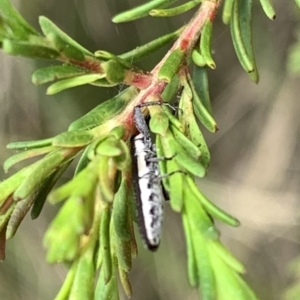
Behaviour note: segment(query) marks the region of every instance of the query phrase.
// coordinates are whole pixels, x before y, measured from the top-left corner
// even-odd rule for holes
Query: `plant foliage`
[[[221,4],[220,0],[194,0],[169,8],[177,1],[171,0],[152,0],[119,14],[111,20],[116,23],[132,21],[149,15],[155,17],[171,17],[195,8],[194,17],[183,27],[174,32],[158,38],[129,52],[118,56],[103,50],[92,52],[76,42],[45,16],[39,18],[41,33],[27,23],[11,4],[9,0],[0,0],[0,38],[2,50],[8,54],[59,62],[59,64],[36,70],[31,77],[35,85],[50,83],[46,93],[51,95],[73,87],[88,84],[104,87],[126,84],[128,88],[102,103],[70,125],[67,131],[48,139],[38,141],[16,142],[8,145],[9,149],[22,151],[8,158],[4,164],[5,171],[25,159],[42,156],[38,161],[27,166],[0,183],[0,200],[1,260],[5,258],[5,241],[13,237],[26,213],[30,210],[33,219],[38,217],[46,200],[54,204],[63,201],[63,205],[51,223],[44,237],[44,243],[48,250],[47,261],[51,263],[65,262],[70,266],[68,274],[56,299],[119,299],[118,277],[126,295],[130,298],[132,291],[128,276],[132,266],[132,259],[138,255],[133,224],[136,220],[132,187],[130,139],[136,132],[133,121],[133,108],[137,105],[154,101],[172,102],[179,92],[179,107],[177,117],[166,106],[150,106],[144,113],[150,115],[150,129],[155,135],[158,157],[173,158],[159,161],[164,187],[170,195],[170,205],[174,211],[181,214],[186,241],[187,253],[188,277],[191,286],[198,289],[202,300],[258,299],[241,276],[245,268],[221,243],[214,219],[235,227],[239,225],[239,221],[215,205],[198,189],[195,179],[205,177],[210,161],[210,153],[199,125],[213,133],[217,131],[217,124],[213,116],[209,93],[207,71],[216,68],[211,49],[214,19]],[[252,0],[224,0],[222,18],[224,23],[230,25],[233,44],[240,63],[253,81],[258,83],[259,77],[254,54],[252,32]],[[174,42],[162,60],[150,71],[139,69],[133,64],[158,50],[170,42]],[[55,184],[73,160],[80,157],[73,179],[53,190]],[[276,15],[269,0],[259,0],[266,14],[272,21]],[[169,177],[165,175],[178,170],[182,171]]]

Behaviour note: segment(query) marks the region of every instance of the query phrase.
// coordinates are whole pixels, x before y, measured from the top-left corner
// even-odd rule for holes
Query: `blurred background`
[[[212,154],[212,161],[207,178],[199,182],[200,187],[212,201],[238,218],[242,224],[240,228],[231,228],[218,224],[223,242],[247,267],[246,279],[262,300],[284,299],[283,293],[293,281],[287,266],[300,254],[299,214],[300,172],[300,116],[300,79],[290,77],[286,70],[286,59],[291,45],[295,42],[300,13],[292,1],[273,0],[278,15],[276,21],[267,20],[257,0],[255,3],[254,30],[255,46],[260,76],[259,85],[252,83],[238,63],[231,41],[229,28],[221,23],[219,12],[214,29],[213,48],[217,69],[209,72],[210,87],[213,109],[220,129],[215,135],[204,131]],[[0,94],[0,162],[13,153],[5,148],[6,143],[18,140],[30,140],[50,137],[67,129],[68,124],[104,100],[116,94],[122,87],[105,89],[89,86],[80,87],[51,96],[45,96],[46,86],[36,87],[31,83],[31,73],[39,67],[50,65],[45,61],[34,61],[24,58],[8,56],[0,52],[1,75]],[[178,28],[190,20],[191,13],[167,20],[147,18],[128,24],[115,25],[110,22],[111,17],[117,13],[143,2],[142,0],[117,0],[19,1],[13,1],[25,18],[38,29],[38,15],[45,15],[76,40],[91,51],[102,49],[119,54]],[[14,239],[7,242],[7,257],[0,267],[0,299],[17,300],[52,300],[63,282],[66,271],[63,265],[50,266],[45,261],[45,250],[42,244],[43,234],[58,209],[47,204],[38,220],[32,221],[28,216],[19,229]],[[163,240],[157,253],[148,253],[140,244],[139,257],[135,260],[131,276],[134,300],[181,299],[198,300],[197,291],[190,288],[187,281],[185,243],[180,218],[167,207]],[[142,62],[138,65],[147,70],[151,69],[167,49],[167,48]],[[65,180],[71,177],[73,169],[65,173]],[[1,172],[0,179],[4,179],[7,175]]]

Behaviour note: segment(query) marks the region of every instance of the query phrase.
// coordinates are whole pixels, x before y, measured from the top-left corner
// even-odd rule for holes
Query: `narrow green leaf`
[[[90,247],[85,253],[80,256],[73,283],[68,299],[71,300],[86,300],[94,298],[94,284],[95,268],[93,260],[93,247]]]
[[[115,195],[113,204],[112,217],[114,224],[114,228],[119,240],[120,239],[125,241],[129,241],[132,237],[131,236],[130,224],[129,219],[129,215],[128,190],[127,181],[125,177],[123,177],[121,183],[120,187]]]
[[[192,102],[195,114],[199,120],[208,130],[212,132],[216,132],[218,128],[216,122],[212,116],[206,108],[203,103],[196,91],[194,84],[190,76],[188,74],[188,84],[191,90],[192,94]]]
[[[86,211],[82,199],[78,197],[73,197],[68,199],[60,209],[58,213],[51,223],[44,237],[44,244],[48,249],[47,256],[47,260],[49,263],[60,262],[62,261],[65,262],[73,261],[78,254],[80,250],[80,236],[88,229],[84,221]]]
[[[196,49],[192,51],[192,59],[195,65],[201,67],[205,67],[206,65],[206,63],[203,56],[199,51],[199,50]]]
[[[187,179],[188,185],[191,191],[197,198],[201,203],[210,215],[231,226],[236,227],[240,225],[240,222],[235,218],[224,211],[211,202],[204,194],[202,194],[198,187],[196,185],[194,181],[190,178]]]
[[[202,101],[203,104],[209,113],[212,115],[212,110],[209,92],[208,73],[206,68],[199,67],[194,65],[193,70],[192,79],[194,83],[195,90],[199,96],[199,97]]]
[[[218,294],[222,295],[223,299],[226,300],[238,299],[241,300],[258,300],[254,293],[250,289],[234,270],[230,269],[222,259],[222,258],[217,255],[213,252],[211,252],[210,259],[212,265],[215,272],[216,285]]]
[[[92,133],[88,131],[84,130],[75,130],[77,131],[65,132],[60,134],[56,136],[52,139],[52,143],[54,146],[63,147],[81,147],[85,146],[93,141],[94,137]]]
[[[211,218],[204,209],[202,205],[194,195],[194,194],[190,192],[189,188],[185,185],[184,192],[184,209],[187,213],[192,232],[199,232],[206,238],[210,240],[218,240],[219,234],[217,230],[214,226]]]
[[[54,300],[67,300],[69,296],[70,292],[73,282],[76,272],[78,264],[78,262],[74,262],[69,270],[62,286],[59,292],[56,296]]]
[[[178,118],[174,116],[174,115],[170,110],[169,108],[164,105],[163,107],[163,111],[168,117],[169,121],[172,125],[172,127],[175,127],[178,131],[183,132],[183,127],[181,123]]]
[[[145,3],[132,9],[128,10],[117,15],[111,20],[115,23],[117,23],[126,22],[138,19],[147,16],[149,12],[153,9],[166,7],[174,3],[179,0],[153,0]]]
[[[3,19],[3,23],[6,24],[7,28],[6,34],[11,37],[21,40],[26,40],[28,39],[30,35],[39,35],[39,33],[25,21],[25,20],[17,11],[11,4],[9,0],[1,0],[0,3],[0,15]]]
[[[265,13],[269,19],[274,20],[275,20],[276,16],[276,14],[272,4],[271,0],[260,0],[261,5]]]
[[[235,271],[239,273],[243,273],[245,272],[245,268],[232,254],[222,245],[220,241],[213,241],[211,244],[210,248],[223,259],[226,264]]]
[[[34,203],[31,210],[31,219],[33,220],[39,217],[40,214],[42,210],[47,197],[54,186],[59,179],[68,167],[71,164],[72,160],[71,161],[65,164],[56,171],[46,178],[44,182],[41,185],[37,192]]]
[[[102,78],[102,79],[97,80],[91,83],[90,84],[94,86],[103,87],[114,87],[119,85],[119,83],[115,83],[109,82],[106,78]]]
[[[8,158],[4,163],[4,169],[6,173],[11,167],[20,162],[26,159],[32,158],[38,156],[45,154],[46,154],[55,150],[57,150],[57,147],[51,146],[47,146],[49,147],[44,147],[40,148],[32,149],[16,154]]]
[[[233,4],[235,0],[225,0],[224,3],[222,15],[222,20],[224,24],[228,25],[230,22],[232,11]]]
[[[62,80],[51,85],[47,90],[47,95],[52,95],[60,92],[66,89],[72,88],[78,86],[88,84],[90,84],[101,78],[105,77],[105,75],[103,74],[87,74],[89,75],[84,75],[76,77],[69,79]]]
[[[141,60],[146,57],[152,54],[168,44],[169,43],[177,38],[178,38],[184,27],[183,27],[172,33],[164,35],[150,42],[136,48],[128,52],[119,55],[120,58],[127,61],[131,63],[134,63]]]
[[[180,171],[180,166],[179,168],[178,162],[173,159],[167,161],[167,170],[170,175],[169,179],[170,191],[169,190],[170,202],[171,208],[176,212],[181,212],[183,205],[184,200],[183,196],[184,182],[184,177],[185,175],[177,171]]]
[[[50,139],[39,140],[37,141],[33,141],[15,142],[10,143],[7,145],[7,149],[18,150],[26,150],[30,149],[43,147],[50,146],[52,143],[52,138],[48,138]]]
[[[57,167],[64,161],[66,157],[62,151],[56,151],[48,155],[38,162],[35,166],[31,168],[27,178],[23,181],[14,193],[14,199],[17,201],[25,198],[29,196],[41,183],[47,176],[54,172]]]
[[[179,87],[179,78],[176,74],[170,83],[168,83],[161,96],[163,100],[163,102],[171,102],[171,101],[175,95]]]
[[[179,104],[180,111],[183,112],[179,115],[179,119],[184,129],[186,135],[194,144],[200,150],[201,154],[200,160],[204,167],[207,169],[209,165],[210,161],[210,153],[203,135],[195,118],[192,101],[192,91],[190,87],[186,81],[182,82],[184,86],[181,96]]]
[[[124,291],[127,297],[130,298],[132,297],[132,290],[128,275],[128,272],[124,271],[119,265],[119,275],[120,281],[122,285]]]
[[[294,0],[295,3],[300,10],[300,0]]]
[[[213,27],[213,23],[211,20],[207,20],[205,24],[202,31],[200,41],[200,53],[201,53],[206,64],[208,66],[212,69],[216,69],[216,65],[212,57],[211,51],[212,33]]]
[[[129,272],[131,269],[132,265],[131,246],[131,241],[126,241],[122,240],[117,237],[116,236],[115,246],[116,256],[117,254],[119,268],[120,268],[126,272]]]
[[[189,282],[192,288],[193,287],[197,287],[200,281],[198,275],[196,259],[195,254],[195,250],[193,246],[192,237],[193,237],[193,233],[190,228],[189,222],[187,214],[184,211],[182,214],[183,225],[185,234],[187,252],[187,256],[188,274]]]
[[[0,197],[0,207],[6,199],[17,189],[28,176],[34,167],[38,162],[30,166],[24,168],[19,171],[11,176],[0,183],[0,188],[1,192]]]
[[[107,207],[107,208],[103,210],[101,217],[100,234],[100,248],[101,254],[103,257],[102,271],[104,274],[104,279],[105,283],[108,283],[112,278],[113,267],[111,254],[110,249],[110,219],[111,221],[109,207]]]
[[[33,73],[32,77],[32,81],[35,85],[39,85],[47,83],[56,80],[77,77],[86,73],[86,71],[80,68],[74,66],[68,65],[61,65],[57,66],[52,66],[39,69]]]
[[[193,158],[186,153],[185,153],[183,149],[181,150],[179,150],[175,156],[174,159],[182,168],[188,172],[189,172],[195,176],[202,178],[203,177],[206,175],[206,170],[202,164],[198,161]]]
[[[165,112],[160,111],[162,112],[154,113],[151,117],[149,125],[151,131],[156,134],[164,135],[168,129],[169,125],[169,119]]]
[[[170,189],[169,180],[168,176],[164,176],[168,173],[167,168],[167,160],[163,159],[158,160],[160,172],[161,175],[164,189],[168,192],[170,192]],[[161,135],[156,135],[156,149],[157,155],[159,158],[163,158],[168,157],[163,148],[162,141],[163,137],[159,136]]]
[[[189,155],[195,159],[199,159],[201,155],[201,152],[197,146],[183,133],[179,131],[176,127],[172,126],[171,125],[171,130],[176,141]]]
[[[93,160],[72,179],[63,185],[51,192],[48,198],[51,204],[55,204],[71,196],[77,197],[83,199],[87,199],[94,191],[97,183],[98,177],[98,161]]]
[[[253,64],[254,70],[248,74],[250,78],[253,82],[258,83],[259,79],[259,75],[258,70],[256,63],[254,48],[253,41],[252,19],[253,9],[253,5],[252,0],[246,1],[241,1],[239,0],[240,6],[240,28],[242,36],[246,49],[248,55]]]
[[[197,270],[199,278],[199,283],[198,281],[201,297],[201,299],[210,300],[216,300],[216,295],[215,278],[212,266],[210,261],[209,250],[207,247],[209,240],[214,235],[208,234],[212,226],[211,222],[208,217],[203,210],[200,205],[198,205],[193,196],[189,194],[187,189],[185,189],[185,200],[184,209],[187,215],[188,221],[190,225],[190,229],[192,233],[192,242],[196,260]],[[238,299],[237,297],[232,299]]]
[[[16,205],[16,203],[12,200],[14,199],[8,198],[4,205],[7,206],[5,211],[3,212],[1,211],[0,217],[0,231],[2,231],[7,225],[7,223]],[[1,209],[2,210],[3,204],[1,208]],[[0,249],[0,254],[1,254],[1,250]],[[0,256],[1,259],[1,255]]]
[[[184,60],[185,52],[180,49],[176,49],[170,54],[160,69],[158,73],[158,79],[164,80],[169,83],[170,82],[171,82],[174,77],[175,76]]]
[[[109,163],[110,157],[106,156],[102,156],[100,157],[99,168],[99,184],[100,192],[102,196],[104,201],[108,202],[112,202],[114,198],[114,186],[113,188],[114,183],[112,181],[109,177],[109,167],[110,167]]]
[[[19,201],[15,206],[12,212],[7,225],[6,234],[6,239],[11,239],[15,234],[19,226],[23,220],[33,203],[35,201],[36,193],[33,193],[33,194],[23,200]]]
[[[259,80],[258,71],[256,65],[253,46],[252,33],[252,0],[244,1],[239,0],[235,0],[233,7],[233,11],[230,24],[232,40],[236,53],[241,64],[244,69],[248,74],[251,80],[253,80],[256,84]]]
[[[4,51],[8,54],[13,55],[17,55],[24,56],[32,58],[49,59],[54,59],[58,58],[60,54],[54,49],[50,47],[45,46],[35,45],[29,42],[23,41],[18,41],[6,39],[4,39],[2,45],[3,51]]]
[[[186,12],[190,10],[201,3],[203,1],[201,0],[193,0],[179,6],[174,7],[169,9],[154,9],[149,12],[150,15],[156,17],[169,17],[178,15]]]
[[[100,272],[96,288],[94,300],[119,300],[119,296],[117,280],[115,275],[114,272],[111,278],[108,283],[105,280],[103,269],[101,269]]]
[[[85,115],[75,121],[70,125],[68,130],[71,131],[81,129],[91,129],[102,124],[106,121],[118,114],[123,110],[126,106],[137,94],[136,88],[131,87],[126,89],[112,98],[100,104],[92,110]]]
[[[82,60],[84,59],[84,55],[93,56],[93,54],[79,44],[70,37],[60,29],[51,21],[47,18],[43,16],[40,16],[39,21],[40,25],[45,36],[55,43],[56,47],[67,56],[76,60]]]

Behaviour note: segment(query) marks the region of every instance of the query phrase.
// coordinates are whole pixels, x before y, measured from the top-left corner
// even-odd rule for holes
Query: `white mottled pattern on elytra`
[[[159,170],[157,158],[151,142],[144,139],[144,134],[139,134],[134,138],[135,156],[137,161],[138,175],[138,185],[139,185],[143,219],[146,233],[146,237],[144,237],[150,245],[155,247],[159,244],[162,231],[163,217],[164,212],[163,208],[164,200],[159,174]]]

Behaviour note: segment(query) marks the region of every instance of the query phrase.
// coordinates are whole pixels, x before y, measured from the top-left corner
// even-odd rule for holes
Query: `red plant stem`
[[[178,49],[185,52],[185,56],[182,62],[182,65],[193,49],[207,20],[213,20],[216,14],[221,1],[222,0],[204,0],[196,14],[187,25],[179,37],[164,57],[149,74],[132,72],[127,78],[128,81],[123,82],[126,84],[134,86],[140,89],[139,94],[130,103],[121,114],[106,123],[105,126],[100,126],[94,131],[103,134],[108,132],[115,127],[120,125],[126,127],[126,133],[124,137],[125,139],[132,134],[135,129],[133,122],[133,111],[135,106],[148,102],[155,101],[161,101],[161,95],[168,83],[164,80],[158,79],[158,73],[172,52]]]
[[[178,49],[185,52],[185,56],[184,59],[189,56],[195,45],[198,40],[202,30],[207,20],[213,20],[216,14],[218,8],[220,4],[221,0],[204,0],[201,5],[197,12],[187,25],[179,37],[175,42],[171,48],[164,57],[155,67],[150,74],[138,74],[140,73],[131,74],[131,82],[124,82],[125,84],[129,84],[135,86],[140,89],[151,90],[150,94],[154,93],[153,96],[155,97],[161,94],[165,87],[167,83],[157,79],[157,75],[164,64],[173,51]],[[137,104],[145,102],[144,96],[149,97],[149,91],[142,94],[141,98],[137,103]],[[152,87],[157,84],[156,88]]]
[[[131,84],[141,89],[141,91],[120,116],[125,124],[127,128],[132,128],[132,114],[134,106],[147,102],[161,100],[160,96],[168,83],[166,81],[158,79],[158,73],[172,52],[178,49],[185,52],[185,56],[182,65],[185,59],[189,56],[200,36],[202,30],[207,20],[213,20],[216,14],[221,1],[222,0],[204,0],[199,9],[170,49],[159,63],[154,68],[149,75],[145,74],[137,74],[132,80]],[[130,84],[127,81],[126,84]]]
[[[196,43],[207,20],[213,20],[216,14],[219,4],[220,6],[220,1],[216,1],[206,0],[201,5],[199,9],[183,31],[172,47],[156,67],[152,70],[151,74],[157,74],[164,63],[173,51],[179,49],[185,52],[185,58],[189,55],[193,49]]]

